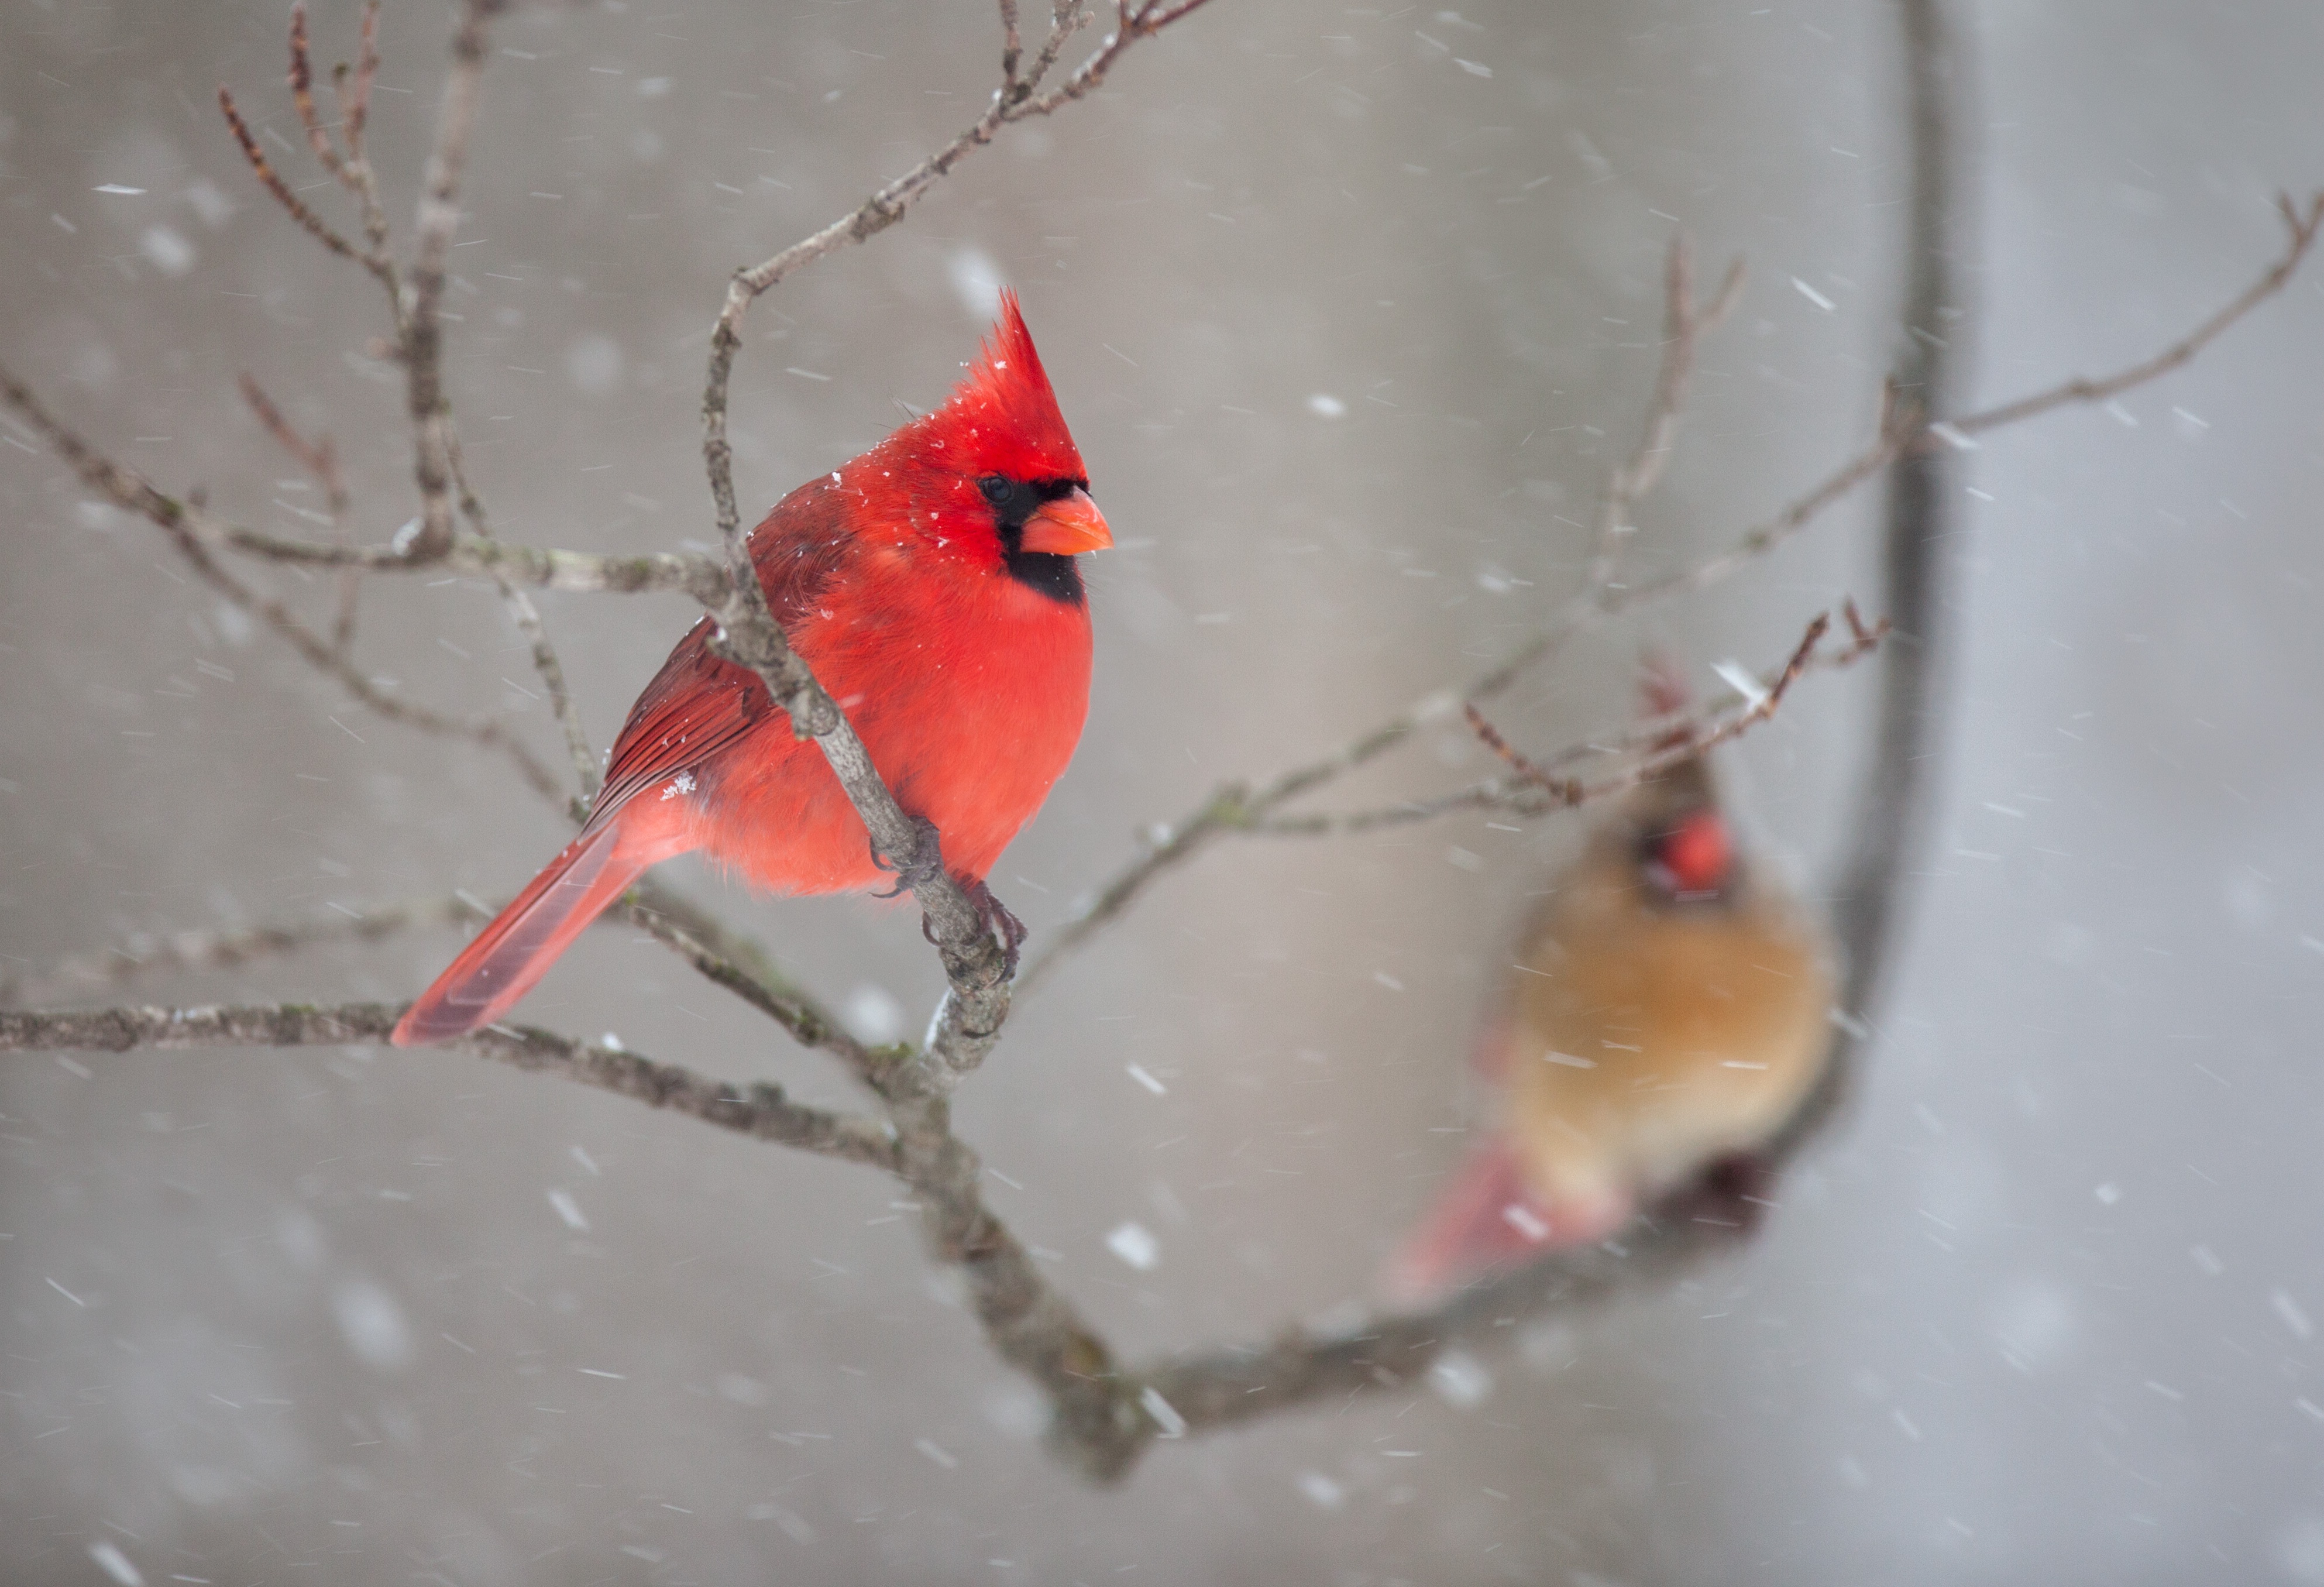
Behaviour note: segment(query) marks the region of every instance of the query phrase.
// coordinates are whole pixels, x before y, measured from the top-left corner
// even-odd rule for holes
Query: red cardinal
[[[1599,827],[1527,931],[1500,1013],[1482,1041],[1479,1066],[1502,1087],[1494,1127],[1387,1270],[1386,1289],[1400,1304],[1430,1304],[1458,1285],[1555,1249],[1602,1240],[1662,1195],[1734,1169],[1748,1176],[1753,1154],[1795,1112],[1821,1073],[1830,1042],[1831,955],[1824,937],[1775,879],[1739,853],[1707,763],[1696,756],[1642,785]],[[1684,685],[1665,669],[1650,669],[1646,704],[1656,715],[1685,705]]]
[[[942,407],[899,429],[872,451],[790,493],[751,535],[752,558],[771,610],[794,648],[844,711],[902,808],[939,829],[946,870],[981,893],[982,877],[1065,769],[1085,722],[1093,635],[1075,555],[1110,547],[1111,537],[1012,294],[1003,294],[1001,317],[977,363]],[[404,1046],[447,1040],[503,1018],[580,933],[650,865],[699,848],[769,890],[811,895],[871,886],[881,880],[863,826],[816,743],[799,740],[755,674],[711,653],[712,622],[704,618],[677,647],[632,710],[584,830],[471,944],[399,1021],[392,1040]]]

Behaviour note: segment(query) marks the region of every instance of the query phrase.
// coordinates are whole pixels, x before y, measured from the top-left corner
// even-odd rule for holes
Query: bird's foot
[[[933,881],[943,870],[940,838],[936,824],[923,817],[911,817],[915,831],[914,849],[909,857],[899,861],[890,858],[881,853],[876,839],[869,839],[872,865],[881,872],[895,875],[898,881],[891,890],[872,895],[884,900],[899,898]]]
[[[1742,1235],[1754,1234],[1774,1204],[1770,1196],[1775,1186],[1775,1176],[1769,1163],[1758,1153],[1743,1150],[1720,1158],[1704,1168],[1690,1196],[1697,1216],[1731,1225]]]
[[[1021,921],[1000,901],[983,880],[963,881],[962,885],[981,925],[1001,943],[1005,955],[1005,977],[1013,978],[1019,966],[1020,947],[1029,932]],[[936,942],[929,918],[923,913],[923,937],[932,944]]]
[[[1028,928],[993,893],[985,881],[979,879],[967,888],[970,901],[976,908],[981,923],[993,934],[1003,946],[1007,975],[1013,978],[1019,966],[1020,947],[1028,935]]]
[[[883,855],[875,841],[872,845],[872,861],[876,869],[897,877],[894,887],[873,897],[892,900],[918,890],[944,872],[939,830],[927,817],[914,817],[916,839],[913,855],[899,863]],[[1019,964],[1021,946],[1029,933],[1022,922],[998,900],[983,879],[957,879],[976,915],[980,926],[997,939],[1005,952],[1006,975],[1013,978]],[[924,910],[922,925],[924,937],[932,944],[936,943],[930,918]]]

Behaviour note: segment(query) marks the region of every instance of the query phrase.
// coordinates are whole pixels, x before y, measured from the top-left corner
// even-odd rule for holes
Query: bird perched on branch
[[[1529,927],[1477,1059],[1482,1076],[1499,1087],[1492,1129],[1390,1263],[1383,1282],[1397,1302],[1428,1305],[1459,1286],[1555,1250],[1603,1240],[1659,1198],[1699,1184],[1738,1197],[1757,1183],[1753,1155],[1803,1104],[1825,1066],[1833,984],[1827,939],[1772,875],[1740,851],[1707,761],[1697,754],[1640,785],[1598,826]],[[1684,708],[1685,686],[1665,667],[1652,666],[1645,687],[1650,716]]]
[[[1112,543],[1013,294],[1004,294],[1000,319],[968,374],[943,406],[901,428],[871,451],[791,492],[751,534],[750,549],[770,610],[793,648],[845,713],[902,809],[937,828],[945,866],[1017,933],[982,879],[1065,770],[1084,724],[1092,663],[1092,631],[1076,557]],[[698,848],[761,888],[798,895],[871,888],[883,877],[862,824],[816,743],[800,740],[756,674],[713,652],[714,623],[706,617],[681,641],[632,710],[584,830],[466,949],[399,1021],[392,1038],[401,1046],[447,1040],[503,1018],[592,920],[651,864]]]

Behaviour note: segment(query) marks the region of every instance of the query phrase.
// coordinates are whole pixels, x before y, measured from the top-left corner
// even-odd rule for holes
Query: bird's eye
[[[998,504],[1010,493],[1010,482],[1003,476],[994,475],[982,477],[977,482],[980,491],[989,503]]]

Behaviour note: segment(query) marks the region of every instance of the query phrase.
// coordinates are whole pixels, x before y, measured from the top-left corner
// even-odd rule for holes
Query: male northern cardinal
[[[1480,1045],[1479,1066],[1501,1085],[1494,1127],[1387,1269],[1385,1287],[1402,1304],[1431,1303],[1454,1287],[1554,1249],[1602,1240],[1660,1196],[1748,1163],[1805,1099],[1825,1064],[1833,984],[1825,937],[1773,878],[1739,852],[1706,761],[1694,756],[1638,787],[1593,833],[1529,927],[1499,1010]],[[1646,688],[1650,713],[1683,706],[1683,684],[1653,668]]]
[[[871,451],[790,493],[751,534],[752,556],[770,608],[791,644],[844,711],[901,807],[938,829],[945,868],[983,896],[982,878],[1065,769],[1085,722],[1093,635],[1076,557],[1112,542],[1012,293],[1003,295],[1001,318],[974,365],[943,406],[901,428]],[[706,617],[681,641],[632,710],[584,830],[465,950],[397,1023],[392,1040],[407,1046],[448,1039],[498,1020],[530,989],[576,936],[650,865],[699,848],[764,889],[805,895],[869,886],[881,878],[863,826],[816,743],[800,741],[756,675],[712,653],[713,622]]]

